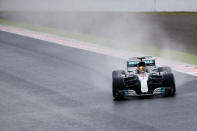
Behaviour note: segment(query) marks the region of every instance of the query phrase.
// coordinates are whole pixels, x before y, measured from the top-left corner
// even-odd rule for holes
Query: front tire
[[[124,87],[124,82],[123,75],[127,75],[126,74],[124,70],[116,70],[112,72],[112,89],[113,97],[117,100],[123,99],[124,98],[124,94],[120,94],[118,91]]]
[[[164,82],[164,86],[168,88],[165,89],[165,96],[174,96],[176,92],[176,88],[174,76],[172,73],[167,73],[169,74],[164,74],[163,77]]]

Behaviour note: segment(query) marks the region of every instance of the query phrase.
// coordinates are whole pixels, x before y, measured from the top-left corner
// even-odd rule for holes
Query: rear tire
[[[164,87],[169,87],[165,89],[165,96],[174,96],[176,92],[176,88],[174,76],[172,73],[167,73],[169,74],[165,74],[163,75],[164,79],[163,77],[164,81]]]
[[[118,91],[123,88],[124,88],[124,84],[123,75],[127,75],[126,74],[124,70],[116,70],[112,72],[112,89],[113,97],[117,100],[123,99],[124,98],[124,94],[120,94]]]
[[[164,72],[164,71],[168,73],[172,73],[172,71],[170,67],[159,67],[158,70],[160,72]]]

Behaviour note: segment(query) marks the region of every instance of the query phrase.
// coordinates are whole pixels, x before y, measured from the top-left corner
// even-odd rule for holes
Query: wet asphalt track
[[[149,99],[141,99],[135,98],[122,101],[114,101],[112,97],[111,88],[111,70],[125,68],[126,65],[124,60],[119,59],[103,55],[77,49],[62,46],[46,42],[2,32],[0,32],[0,131],[79,131],[101,131],[105,130],[116,131],[128,131],[132,130],[147,131],[179,131],[181,130],[196,131],[197,127],[197,77],[175,72],[177,87],[177,93],[176,97],[166,98],[160,97],[156,97]]]

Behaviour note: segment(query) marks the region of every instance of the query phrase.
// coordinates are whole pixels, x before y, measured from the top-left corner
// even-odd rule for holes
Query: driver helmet
[[[143,66],[140,66],[139,68],[139,72],[144,72],[145,70]]]

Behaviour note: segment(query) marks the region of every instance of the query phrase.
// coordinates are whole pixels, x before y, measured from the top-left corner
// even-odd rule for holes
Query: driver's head
[[[138,63],[138,67],[139,73],[141,73],[145,72],[145,62],[142,61]]]
[[[144,72],[144,67],[142,66],[140,66],[139,69],[140,72]]]

